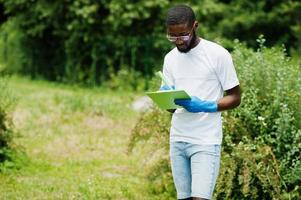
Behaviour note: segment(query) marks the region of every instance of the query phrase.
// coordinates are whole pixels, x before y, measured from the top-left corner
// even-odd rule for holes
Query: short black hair
[[[195,15],[191,7],[184,5],[177,5],[175,6],[170,8],[167,12],[166,20],[166,24],[167,26],[172,25],[183,24],[187,24],[190,26],[192,26],[195,20]]]

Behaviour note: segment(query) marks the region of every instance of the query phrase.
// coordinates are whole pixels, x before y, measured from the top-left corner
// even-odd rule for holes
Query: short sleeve
[[[224,91],[228,90],[238,85],[239,85],[239,80],[238,80],[234,65],[232,59],[231,55],[226,49],[223,54],[218,57],[217,66],[217,75]]]
[[[163,74],[166,78],[169,84],[174,86],[175,85],[173,76],[172,75],[170,68],[169,70],[170,66],[171,65],[169,65],[167,60],[165,56],[163,67]],[[162,81],[161,86],[165,84],[163,83]]]

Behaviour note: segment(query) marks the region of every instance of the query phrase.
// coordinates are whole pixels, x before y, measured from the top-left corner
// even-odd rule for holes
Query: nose
[[[184,44],[184,41],[178,38],[177,39],[175,43],[178,45],[180,45]]]

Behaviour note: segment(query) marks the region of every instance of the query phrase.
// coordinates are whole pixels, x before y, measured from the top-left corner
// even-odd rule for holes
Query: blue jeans
[[[177,192],[177,198],[182,199],[192,197],[198,197],[207,199],[211,199],[217,178],[219,170],[220,162],[220,153],[221,145],[204,145],[194,144],[183,142],[171,142],[170,147],[170,156],[171,160],[172,172],[173,177]]]

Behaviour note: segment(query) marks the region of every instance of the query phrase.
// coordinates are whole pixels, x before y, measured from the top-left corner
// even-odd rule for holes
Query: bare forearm
[[[240,105],[241,99],[240,93],[240,89],[239,86],[237,86],[228,91],[227,92],[226,96],[223,97],[223,98],[218,101],[218,111],[222,111],[231,109],[235,108]]]
[[[236,98],[232,96],[226,96],[224,97],[218,101],[218,111],[222,111],[232,109],[238,106],[239,106],[240,102],[240,99]]]

